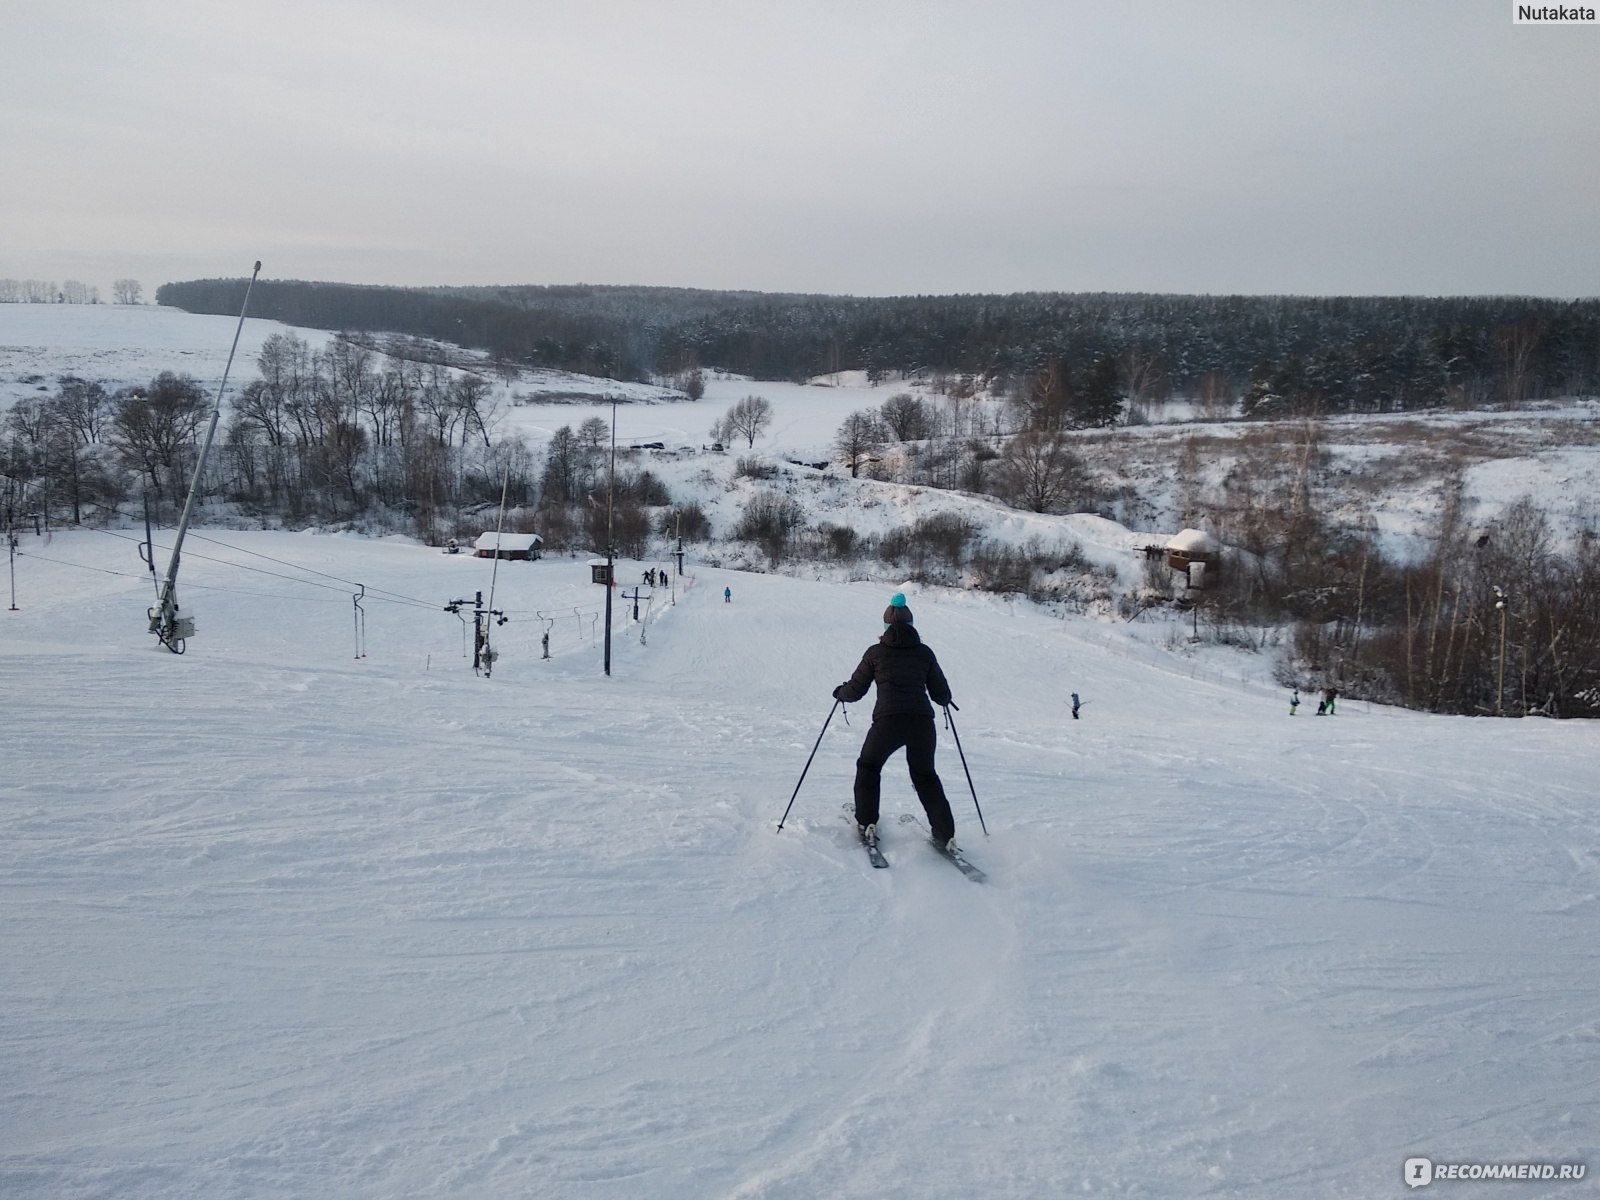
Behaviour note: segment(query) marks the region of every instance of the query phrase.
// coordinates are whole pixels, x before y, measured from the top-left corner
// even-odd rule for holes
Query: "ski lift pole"
[[[10,563],[10,577],[11,599],[9,611],[14,612],[20,611],[15,602],[16,598],[15,575],[15,561],[17,550],[17,539],[13,528],[8,522],[5,533]]]
[[[355,639],[355,659],[359,660],[366,657],[364,646],[364,634],[365,614],[362,606],[365,590],[364,585],[357,584],[360,590],[352,595]]]
[[[807,760],[793,793],[783,815],[776,829],[781,832],[802,784],[806,774],[834,713],[838,710],[842,702],[836,699],[833,707],[830,711],[811,753]]]
[[[156,567],[154,563],[153,540],[148,489],[143,495],[143,510],[146,538],[138,548],[140,557],[149,569],[157,601],[160,596],[160,581],[156,573]]]
[[[178,647],[192,630],[181,625],[177,617],[175,586],[181,558],[181,549],[197,497],[206,462],[220,418],[222,401],[241,333],[251,291],[261,268],[261,262],[257,260],[246,288],[233,340],[195,469],[188,495],[178,525],[166,576],[156,605],[150,612],[150,629],[172,653],[183,653]]]
[[[987,837],[988,831],[984,820],[970,773],[961,745],[959,734],[950,710],[956,706],[952,705],[944,705],[946,721],[954,737],[973,799],[982,830]]]

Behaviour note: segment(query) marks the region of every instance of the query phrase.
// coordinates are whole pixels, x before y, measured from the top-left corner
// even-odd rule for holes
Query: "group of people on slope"
[[[1333,715],[1336,710],[1336,703],[1338,696],[1337,688],[1331,688],[1324,689],[1316,711],[1316,715]],[[1289,715],[1294,716],[1301,702],[1298,687],[1294,687],[1290,702]]]

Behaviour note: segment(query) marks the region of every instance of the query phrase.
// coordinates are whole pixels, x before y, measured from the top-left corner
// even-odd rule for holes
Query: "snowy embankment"
[[[1165,655],[1141,628],[1061,621],[984,595],[912,591],[916,620],[952,679],[962,742],[991,836],[981,834],[953,740],[942,731],[939,762],[964,842],[992,880],[976,887],[932,855],[896,816],[917,810],[898,757],[885,775],[886,872],[870,870],[840,814],[869,708],[833,717],[783,833],[774,829],[843,679],[874,635],[889,589],[698,569],[626,616],[606,679],[594,635],[600,598],[581,559],[500,565],[494,678],[475,678],[463,657],[462,625],[437,606],[490,588],[490,564],[390,540],[211,531],[187,548],[179,596],[199,625],[183,658],[156,649],[142,618],[153,589],[129,541],[94,531],[24,539],[15,613],[0,614],[0,687],[10,703],[0,824],[5,1020],[0,1025],[0,1193],[8,1197],[703,1197],[1398,1196],[1404,1158],[1597,1161],[1600,885],[1594,791],[1600,735],[1593,723],[1461,720],[1347,705],[1334,718],[1288,717],[1284,695],[1254,677]],[[1571,1186],[1453,1184],[1452,1195],[1574,1195]],[[356,612],[347,580],[366,585],[366,659],[355,659]]]

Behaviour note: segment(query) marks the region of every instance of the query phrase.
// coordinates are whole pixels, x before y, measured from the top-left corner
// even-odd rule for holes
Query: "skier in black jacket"
[[[858,757],[854,788],[855,817],[866,834],[879,820],[881,771],[889,756],[904,746],[911,780],[926,812],[932,838],[942,846],[954,841],[954,819],[935,766],[936,734],[932,702],[942,706],[952,704],[951,691],[932,649],[922,643],[903,594],[896,593],[884,614],[885,629],[877,643],[868,648],[851,678],[833,690],[834,698],[848,703],[861,699],[873,683],[878,687],[872,722]]]

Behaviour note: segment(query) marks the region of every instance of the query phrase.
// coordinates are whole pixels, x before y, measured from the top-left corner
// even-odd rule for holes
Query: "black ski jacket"
[[[858,701],[875,682],[877,695],[873,713],[874,719],[888,715],[905,714],[933,717],[934,710],[929,698],[936,704],[947,705],[952,699],[950,688],[933,651],[922,642],[913,625],[897,622],[884,632],[878,642],[867,649],[851,678],[833,691],[836,698],[848,702]]]

